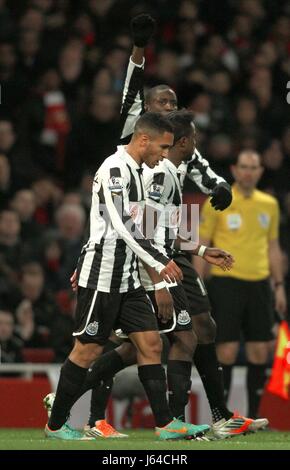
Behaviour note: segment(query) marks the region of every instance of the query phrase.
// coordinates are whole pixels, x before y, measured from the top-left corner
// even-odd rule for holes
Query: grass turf
[[[50,440],[45,438],[42,430],[34,429],[0,429],[0,450],[110,450],[172,450],[184,450],[188,451],[193,450],[290,450],[290,432],[261,431],[261,432],[244,436],[240,436],[225,440],[207,442],[185,441],[160,441],[154,436],[154,432],[149,430],[136,430],[128,432],[130,438],[124,439],[99,439],[92,441],[68,441]]]

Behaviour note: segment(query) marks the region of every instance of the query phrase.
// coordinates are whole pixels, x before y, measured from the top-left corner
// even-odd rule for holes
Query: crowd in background
[[[0,328],[1,362],[23,361],[22,348],[53,348],[55,361],[60,362],[67,356],[72,344],[71,334],[75,301],[69,279],[76,265],[82,244],[90,202],[93,175],[104,159],[114,152],[119,139],[119,114],[124,78],[132,46],[129,28],[130,18],[141,12],[150,12],[158,24],[154,40],[146,51],[145,80],[146,88],[162,83],[168,84],[177,92],[180,107],[187,107],[194,111],[198,137],[198,148],[216,172],[231,182],[230,163],[239,150],[245,148],[257,149],[261,153],[265,170],[259,188],[277,196],[281,210],[281,241],[284,254],[284,270],[287,277],[290,251],[290,0],[256,0],[86,0],[75,2],[68,0],[0,0],[0,74],[1,94],[0,117]],[[186,192],[196,191],[193,185],[187,184]]]

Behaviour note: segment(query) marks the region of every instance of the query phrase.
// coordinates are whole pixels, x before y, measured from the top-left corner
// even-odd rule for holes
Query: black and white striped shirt
[[[181,216],[182,192],[179,179],[180,175],[176,166],[169,159],[164,159],[155,169],[150,169],[144,164],[144,177],[146,193],[146,207],[154,210],[157,214],[156,221],[157,221],[154,233],[154,246],[165,255],[171,258],[175,240],[176,240],[180,224]],[[139,265],[140,274],[142,283],[146,290],[154,290],[152,282],[141,263]]]
[[[140,115],[144,113],[145,109],[144,104],[144,69],[145,59],[142,65],[137,65],[130,59],[126,76],[123,94],[123,102],[121,112],[121,140],[125,143],[129,142],[134,129],[135,124]],[[203,158],[199,151],[196,149],[190,161],[182,163],[178,169],[181,175],[180,183],[183,189],[185,177],[187,177],[195,183],[203,193],[210,195],[215,186],[220,183],[226,181],[211,169],[207,160]]]
[[[119,146],[117,152],[106,159],[97,172],[93,183],[92,202],[90,214],[90,229],[88,242],[84,245],[78,264],[78,284],[82,287],[86,287],[104,292],[125,292],[135,289],[140,286],[140,282],[137,261],[137,256],[159,272],[170,261],[148,241],[144,237],[139,227],[142,223],[145,200],[145,191],[142,170],[137,163],[126,151],[124,146]]]

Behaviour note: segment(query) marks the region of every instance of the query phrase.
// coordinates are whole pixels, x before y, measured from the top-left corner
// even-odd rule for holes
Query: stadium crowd
[[[146,87],[168,83],[178,94],[180,107],[185,106],[193,111],[198,132],[198,148],[216,172],[232,183],[230,165],[234,156],[242,149],[255,149],[261,153],[265,170],[258,188],[277,196],[281,211],[281,241],[284,257],[284,269],[289,296],[290,224],[290,92],[286,87],[290,80],[290,0],[258,0],[202,0],[86,0],[75,2],[67,0],[42,0],[12,1],[0,0],[0,74],[1,94],[0,119],[0,362],[16,362],[24,360],[23,348],[53,348],[55,362],[62,362],[72,347],[71,335],[75,302],[69,279],[76,265],[82,244],[90,202],[93,175],[104,159],[114,151],[119,139],[119,113],[124,77],[131,48],[129,21],[135,14],[146,11],[157,19],[158,25],[154,40],[146,50]],[[192,193],[198,190],[188,184],[185,191]]]

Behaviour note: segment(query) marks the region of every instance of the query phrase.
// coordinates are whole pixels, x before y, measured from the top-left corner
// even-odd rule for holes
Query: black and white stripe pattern
[[[149,241],[145,239],[140,230],[145,202],[144,197],[145,193],[142,170],[132,157],[126,152],[124,147],[120,146],[115,154],[106,159],[97,172],[94,179],[91,210],[90,215],[90,227],[89,240],[83,247],[78,266],[78,277],[80,286],[94,289],[104,292],[124,292],[139,287],[140,283],[137,262],[138,257],[160,272],[169,261],[166,257],[153,246]]]
[[[121,112],[121,139],[122,143],[126,143],[130,141],[134,128],[136,122],[140,115],[144,113],[145,109],[143,88],[144,86],[144,59],[142,65],[137,65],[130,59],[127,71],[123,93],[123,102]],[[210,167],[208,161],[204,159],[197,149],[189,162],[184,162],[179,166],[181,188],[183,188],[185,176],[195,183],[203,193],[210,195],[215,186],[221,182],[225,181],[222,177],[218,176]]]

